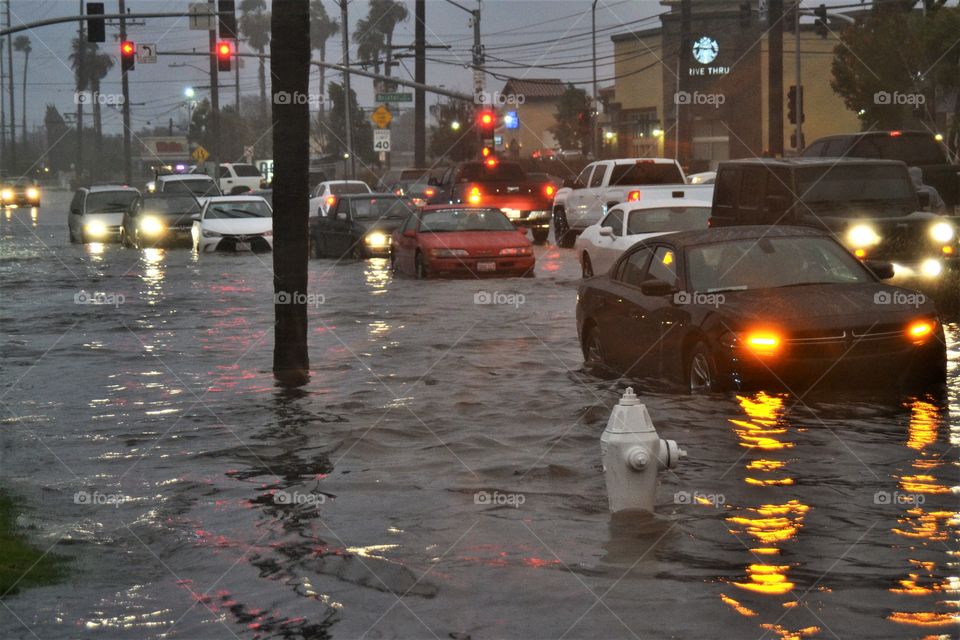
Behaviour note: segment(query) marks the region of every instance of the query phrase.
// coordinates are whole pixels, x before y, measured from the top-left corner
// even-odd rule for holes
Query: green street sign
[[[376,102],[383,103],[413,102],[413,93],[376,93]]]

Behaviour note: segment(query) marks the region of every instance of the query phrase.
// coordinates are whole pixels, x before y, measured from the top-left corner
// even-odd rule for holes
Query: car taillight
[[[428,188],[426,189],[425,189],[424,193],[427,197],[431,197],[435,195],[436,191],[436,190],[432,188]]]
[[[494,168],[498,165],[498,161],[497,158],[491,156],[486,158],[485,163],[488,168]]]
[[[555,187],[551,184],[547,184],[544,188],[545,195],[548,197],[552,197],[554,196],[556,191]]]
[[[902,136],[902,131],[896,130],[889,132],[889,136],[892,137],[898,137]]]
[[[628,192],[627,197],[627,201],[634,202],[639,202],[641,193],[639,190],[633,190]]]
[[[481,200],[481,192],[478,186],[474,186],[469,190],[468,201],[471,204],[479,204]]]

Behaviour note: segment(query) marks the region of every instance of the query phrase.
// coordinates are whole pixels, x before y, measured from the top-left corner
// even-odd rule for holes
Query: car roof
[[[341,200],[363,199],[382,198],[389,198],[402,199],[406,197],[387,191],[389,192],[380,192],[360,193],[344,194],[337,197]]]
[[[473,210],[493,210],[500,211],[499,208],[491,206],[463,205],[453,204],[437,204],[433,205],[427,205],[421,208],[421,212],[425,213],[434,211],[453,210],[462,210],[466,209]]]
[[[751,166],[793,167],[850,165],[904,165],[902,161],[881,159],[849,158],[809,157],[795,157],[791,158],[749,158],[723,161],[719,163],[719,168],[738,165]]]
[[[328,184],[326,185],[335,184],[362,184],[366,185],[367,183],[361,180],[328,180],[321,183],[322,184]]]
[[[607,161],[601,160],[596,162],[611,162],[616,165],[645,163],[662,164],[676,164],[675,160],[667,158],[624,158],[608,160]]]
[[[168,181],[191,180],[206,180],[213,181],[212,177],[205,174],[165,174],[157,177],[157,181]]]
[[[91,193],[95,192],[118,191],[126,191],[139,192],[139,190],[133,187],[126,185],[92,185],[85,188]]]
[[[680,248],[733,240],[759,240],[765,238],[804,237],[829,237],[828,233],[812,227],[806,227],[782,225],[769,226],[763,225],[745,225],[717,228],[702,229],[670,233],[657,239],[658,241],[667,240],[676,247]]]
[[[235,195],[233,196],[215,196],[207,198],[207,203],[228,202],[260,201],[265,201],[263,197],[255,195],[254,196],[246,195]]]

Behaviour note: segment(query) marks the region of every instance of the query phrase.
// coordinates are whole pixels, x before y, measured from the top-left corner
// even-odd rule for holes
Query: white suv
[[[225,163],[220,165],[218,179],[218,185],[223,193],[229,195],[237,195],[248,191],[262,189],[264,177],[255,165],[244,163]]]

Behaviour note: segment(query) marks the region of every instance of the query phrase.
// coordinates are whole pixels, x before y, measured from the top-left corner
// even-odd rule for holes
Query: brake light
[[[435,196],[436,190],[432,188],[429,188],[425,189],[424,194],[429,197]]]
[[[491,151],[488,147],[483,147],[482,152],[482,157],[486,157],[490,155]]]
[[[471,204],[479,204],[481,199],[481,192],[479,188],[475,186],[470,189],[468,197],[468,202]]]
[[[641,193],[639,190],[633,190],[627,193],[627,201],[634,202],[639,202]]]
[[[779,336],[770,332],[751,332],[746,337],[744,344],[752,351],[758,355],[772,355],[779,351],[781,344]]]
[[[485,162],[486,166],[489,168],[495,168],[498,164],[498,160],[494,157],[488,157]]]
[[[556,191],[555,187],[551,184],[547,184],[544,189],[545,195],[548,197],[553,197]]]
[[[896,130],[894,131],[890,131],[889,134],[890,137],[898,137],[902,136],[902,131]]]

